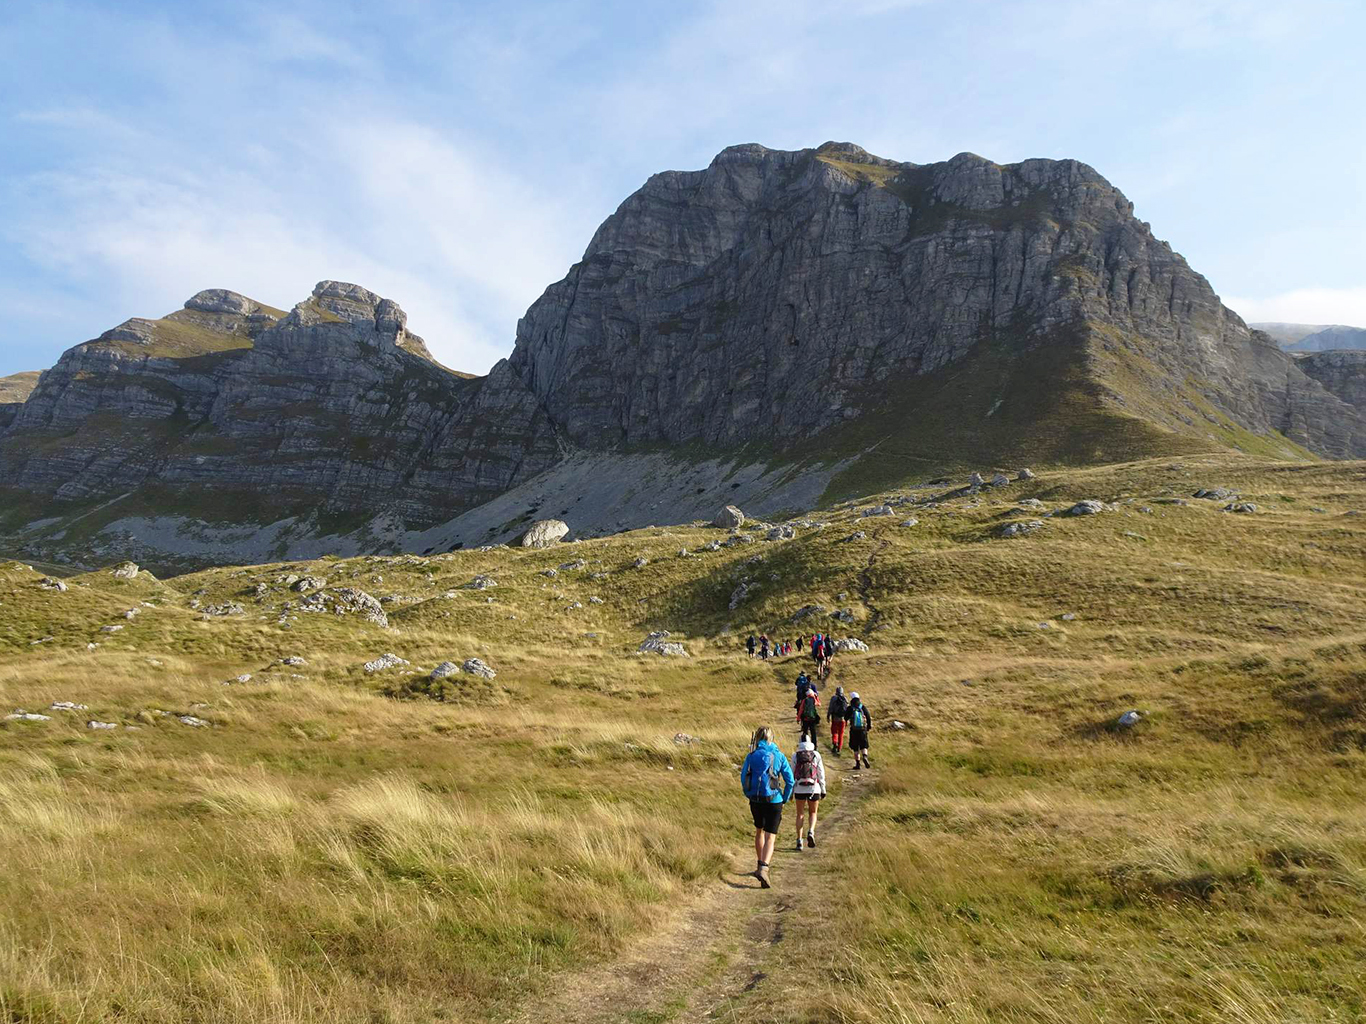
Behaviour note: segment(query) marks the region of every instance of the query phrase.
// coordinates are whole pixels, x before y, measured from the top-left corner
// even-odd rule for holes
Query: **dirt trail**
[[[818,922],[860,801],[876,771],[853,772],[848,757],[836,759],[825,751],[828,790],[839,799],[823,802],[817,830],[818,848],[797,852],[792,807],[786,808],[771,870],[773,889],[763,890],[753,875],[753,845],[734,851],[732,867],[679,908],[647,937],[609,962],[556,978],[552,993],[525,1006],[510,1021],[522,1024],[552,1020],[562,1024],[650,1024],[728,1021],[748,1018],[751,1006],[770,994],[764,986],[784,956],[794,955],[783,944],[807,922]],[[779,741],[789,751],[796,742],[796,730]],[[746,811],[737,798],[737,815]]]

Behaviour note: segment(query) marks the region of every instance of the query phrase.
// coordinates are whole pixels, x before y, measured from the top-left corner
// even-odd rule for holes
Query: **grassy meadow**
[[[832,802],[848,821],[795,871],[785,822],[773,878],[791,922],[749,984],[724,993],[724,1012],[705,1007],[668,961],[639,992],[574,1019],[859,1022],[1097,1021],[1334,1022],[1366,1018],[1366,514],[1366,464],[1273,462],[1225,454],[1038,473],[1038,479],[927,504],[948,488],[898,489],[797,519],[796,539],[767,542],[763,525],[740,531],[754,541],[706,550],[727,532],[698,524],[645,530],[538,551],[506,549],[217,569],[168,580],[90,572],[48,590],[38,569],[0,565],[0,716],[22,709],[50,720],[0,722],[0,1022],[537,1020],[548,1000],[686,920],[704,901],[724,909],[677,956],[718,978],[745,949],[752,894],[721,883],[751,865],[751,830],[735,772],[754,724],[777,724],[790,752],[792,659],[760,663],[742,655],[749,630],[782,637],[821,628],[867,641],[871,651],[837,657],[835,680],[865,695],[879,723],[864,784],[853,788],[831,760]],[[287,578],[307,575],[381,599],[389,628],[353,616],[303,611]],[[1000,526],[1093,497],[1116,507],[1089,517],[1051,518],[1028,536],[999,539]],[[432,696],[425,679],[437,663],[479,657],[497,677],[454,676]],[[1258,504],[1256,515],[1231,514],[1191,492],[1221,485]],[[690,658],[635,654],[652,629],[669,629]],[[389,651],[410,663],[372,674],[360,666]],[[1130,708],[1145,716],[1131,731],[1112,726]],[[885,499],[898,502],[893,516],[860,515]],[[241,614],[202,614],[233,601]]]

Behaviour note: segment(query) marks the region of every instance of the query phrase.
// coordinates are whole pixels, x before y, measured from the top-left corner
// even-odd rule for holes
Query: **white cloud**
[[[1366,286],[1344,288],[1328,288],[1310,287],[1296,289],[1260,298],[1229,297],[1224,299],[1225,304],[1249,322],[1279,322],[1313,324],[1339,324],[1355,326],[1366,326]]]

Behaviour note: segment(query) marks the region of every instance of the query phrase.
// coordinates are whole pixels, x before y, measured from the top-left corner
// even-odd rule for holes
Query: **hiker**
[[[843,687],[837,685],[835,692],[830,699],[828,710],[831,729],[831,749],[837,757],[842,751],[845,729],[845,722],[844,715],[848,705],[848,700],[844,694]]]
[[[773,741],[773,729],[764,725],[753,732],[751,748],[741,767],[742,790],[749,799],[755,834],[755,847],[757,866],[754,875],[764,889],[771,888],[768,870],[781,820],[783,806],[792,794],[795,781],[790,763]]]
[[[801,730],[799,741],[806,741],[809,737],[812,744],[816,742],[817,729],[821,720],[821,716],[819,708],[819,695],[813,686],[798,703],[798,717]]]
[[[815,634],[812,639],[812,656],[816,663],[816,671],[818,677],[823,678],[825,674],[825,650],[822,634]]]
[[[858,769],[861,755],[863,768],[870,767],[868,756],[868,734],[871,728],[871,716],[857,692],[852,692],[849,696],[849,704],[844,713],[844,719],[849,725],[849,746],[854,758],[854,769]]]
[[[766,660],[769,658],[769,638],[764,634],[760,634],[760,644],[761,648],[760,655],[761,659]]]
[[[796,807],[797,829],[796,849],[800,852],[803,848],[803,819],[804,813],[807,821],[805,837],[806,846],[813,849],[816,845],[815,832],[817,820],[818,803],[826,794],[826,780],[824,764],[814,742],[802,741],[798,745],[794,760],[794,772],[795,780],[793,792]]]
[[[800,671],[796,679],[796,699],[799,704],[806,693],[812,686],[811,680],[804,671]]]
[[[752,658],[755,656],[756,643],[756,639],[754,635],[750,634],[747,639],[746,644],[748,651],[749,657]]]

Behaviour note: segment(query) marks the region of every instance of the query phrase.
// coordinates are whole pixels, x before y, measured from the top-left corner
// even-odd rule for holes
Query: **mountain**
[[[1366,349],[1366,328],[1337,325],[1316,325],[1281,323],[1253,323],[1250,327],[1268,334],[1283,350],[1290,352],[1313,352],[1337,349]]]
[[[1326,325],[1316,325],[1281,322],[1258,322],[1247,324],[1251,329],[1259,330],[1266,334],[1282,348],[1299,341],[1301,339],[1324,329]]]
[[[1337,325],[1332,325],[1306,336],[1292,344],[1285,346],[1286,351],[1295,352],[1318,352],[1334,350],[1366,350],[1366,328]]]
[[[1090,463],[1228,447],[1283,458],[1366,456],[1366,417],[1222,305],[1207,282],[1133,215],[1132,203],[1088,165],[1068,160],[1000,165],[968,153],[928,166],[884,160],[847,143],[791,152],[749,145],[723,150],[704,171],[657,173],[604,222],[567,276],[547,289],[517,324],[513,353],[482,378],[438,366],[395,303],[354,285],[324,281],[288,314],[227,291],[203,292],[162,320],[132,320],[64,354],[0,432],[0,468],[9,487],[0,529],[13,549],[52,560],[87,551],[173,566],[373,550],[439,550],[512,538],[539,516],[567,518],[579,536],[710,514],[723,497],[765,516],[910,479],[987,466]]]

